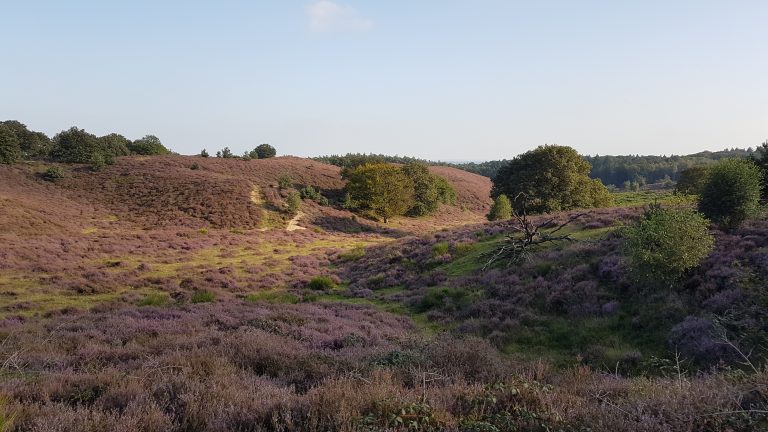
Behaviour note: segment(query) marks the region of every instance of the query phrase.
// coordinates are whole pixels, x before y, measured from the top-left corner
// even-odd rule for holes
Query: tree
[[[296,191],[293,191],[288,195],[287,200],[288,212],[292,215],[296,215],[300,209],[302,204],[302,199],[300,193]]]
[[[153,135],[147,135],[142,138],[135,140],[129,147],[132,153],[140,155],[163,155],[172,153],[167,148],[163,146],[159,138]]]
[[[507,196],[502,194],[496,197],[493,205],[487,217],[488,220],[491,221],[506,220],[512,218],[512,208],[510,200]]]
[[[65,131],[60,132],[53,138],[54,146],[51,153],[54,158],[65,162],[74,163],[91,163],[96,154],[103,156],[103,149],[98,138],[82,129],[73,126],[73,127]]]
[[[276,149],[272,146],[268,144],[262,144],[253,149],[249,154],[252,159],[263,159],[270,158],[276,156]]]
[[[21,152],[21,158],[27,159],[47,156],[51,150],[52,144],[51,139],[43,133],[29,130],[25,124],[14,120],[9,120],[0,123],[8,127],[15,135],[18,141]]]
[[[678,208],[663,209],[659,206],[652,206],[640,220],[623,230],[624,250],[629,262],[631,277],[639,282],[653,285],[658,284],[669,287],[687,270],[697,266],[710,252],[714,244],[714,237],[709,231],[709,222],[704,216],[690,209]]]
[[[256,159],[263,159],[270,158],[276,156],[276,149],[270,145],[265,143],[258,146],[251,152],[251,158]]]
[[[98,138],[98,139],[104,153],[108,155],[107,162],[110,162],[113,157],[126,156],[131,154],[129,148],[132,144],[131,141],[122,135],[115,133],[114,133]]]
[[[344,177],[348,180],[347,191],[358,209],[374,216],[381,217],[386,224],[392,216],[402,215],[412,208],[414,203],[414,186],[412,180],[399,168],[393,165],[379,163],[381,164],[365,164],[346,172]]]
[[[764,180],[768,179],[768,140],[766,140],[758,147],[755,152],[750,158],[762,171]],[[768,198],[768,180],[763,183],[762,193],[761,194],[763,199]]]
[[[732,229],[737,227],[747,219],[755,215],[759,209],[759,203],[762,187],[763,173],[753,162],[743,159],[727,159],[719,162],[711,168],[710,173],[701,190],[699,205],[699,210],[710,219],[725,229]]]
[[[232,158],[235,156],[234,155],[229,148],[230,147],[224,147],[221,151],[217,152],[217,157],[224,158]]]
[[[3,124],[0,124],[0,163],[5,164],[13,164],[21,158],[22,153],[19,141],[12,129]]]
[[[455,193],[450,185],[445,179],[436,175],[430,173],[426,164],[416,162],[412,162],[403,166],[401,169],[406,176],[410,179],[414,189],[414,202],[411,208],[406,212],[411,216],[423,216],[435,213],[438,209],[440,204],[445,204],[455,201]]]
[[[203,149],[200,153],[200,155],[199,156],[207,158],[208,156],[209,158],[209,154],[206,149]]]
[[[516,157],[501,168],[493,180],[492,196],[506,195],[510,197],[524,196],[530,213],[539,213],[561,211],[579,208],[601,207],[609,204],[611,200],[609,192],[599,180],[588,178],[591,167],[573,148],[554,145],[544,145]],[[512,204],[515,211],[520,211],[522,205],[516,198]]]
[[[696,166],[683,170],[675,187],[675,193],[687,195],[698,195],[702,192],[703,187],[706,182],[709,175],[709,168],[706,166]]]

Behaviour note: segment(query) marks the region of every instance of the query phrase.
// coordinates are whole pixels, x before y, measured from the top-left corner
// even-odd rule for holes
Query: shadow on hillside
[[[344,233],[348,234],[365,233],[374,233],[394,238],[404,237],[411,234],[404,231],[383,227],[363,222],[359,219],[346,216],[338,216],[324,215],[313,218],[312,223],[322,228],[327,231]]]

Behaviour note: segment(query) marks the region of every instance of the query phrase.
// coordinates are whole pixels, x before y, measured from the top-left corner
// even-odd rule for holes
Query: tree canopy
[[[511,198],[513,208],[518,211],[523,211],[519,197],[524,197],[527,212],[535,213],[553,212],[579,208],[602,207],[610,204],[610,196],[608,191],[600,181],[589,178],[590,166],[574,149],[564,146],[544,145],[516,157],[503,166],[493,180],[492,196],[506,195]]]
[[[391,217],[404,214],[414,206],[414,183],[399,167],[388,164],[378,163],[376,164],[364,164],[345,172],[345,177],[348,181],[347,186],[347,191],[351,200],[357,209],[373,216],[381,217],[386,224]]]
[[[430,173],[428,167],[422,163],[412,162],[400,167],[404,174],[410,179],[414,189],[414,201],[412,207],[406,212],[411,216],[423,216],[435,213],[438,209],[440,204],[447,204],[454,203],[456,199],[456,195],[453,189],[444,178]]]
[[[250,153],[250,157],[254,159],[264,159],[268,158],[275,157],[277,153],[275,148],[269,144],[264,143],[258,146]]]
[[[9,164],[15,163],[21,156],[21,150],[18,139],[11,128],[4,124],[0,124],[0,163]]]
[[[135,154],[142,155],[162,155],[172,153],[167,148],[163,146],[159,138],[153,135],[147,135],[142,138],[133,141],[129,147],[130,151]]]

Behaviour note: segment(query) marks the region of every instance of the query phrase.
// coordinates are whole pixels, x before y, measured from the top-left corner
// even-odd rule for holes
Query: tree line
[[[171,153],[155,135],[148,135],[132,141],[120,134],[114,133],[99,137],[82,129],[75,127],[59,132],[52,138],[41,132],[29,130],[25,124],[14,120],[0,122],[0,163],[11,164],[20,160],[41,159],[47,159],[62,162],[91,164],[93,168],[98,169],[107,164],[112,164],[115,157],[133,155],[159,155]]]
[[[599,180],[606,185],[620,187],[635,185],[641,186],[647,183],[657,183],[665,181],[677,181],[683,171],[694,166],[711,165],[722,159],[733,158],[747,158],[757,153],[753,148],[739,149],[734,148],[715,152],[706,151],[684,156],[642,156],[638,155],[616,156],[582,156],[591,166],[588,176]],[[508,159],[479,162],[453,163],[427,160],[403,156],[375,154],[351,153],[344,155],[319,156],[312,159],[344,168],[357,166],[366,163],[394,163],[403,164],[415,162],[431,165],[449,166],[491,178],[495,177],[501,168],[509,163]]]

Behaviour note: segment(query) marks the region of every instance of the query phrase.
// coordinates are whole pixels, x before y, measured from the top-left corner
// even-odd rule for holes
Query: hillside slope
[[[0,215],[0,221],[20,218],[32,228],[39,225],[43,229],[58,226],[65,220],[78,219],[86,210],[138,224],[142,227],[174,226],[254,229],[273,225],[284,203],[285,193],[278,188],[280,178],[288,177],[296,188],[311,186],[319,190],[334,203],[342,200],[344,183],[338,167],[298,157],[282,157],[260,160],[223,159],[173,155],[167,156],[118,158],[115,164],[96,172],[79,165],[58,165],[67,172],[65,178],[53,184],[43,181],[38,175],[52,164],[33,163],[0,168],[3,184],[0,197],[7,205]],[[459,223],[464,217],[472,221],[488,210],[489,202],[490,180],[477,175],[446,167],[432,167],[433,172],[445,177],[457,191],[457,203],[454,209],[446,207],[442,218]],[[351,213],[341,210],[317,206],[306,202],[309,220],[327,221],[329,217],[340,219],[351,218]]]

